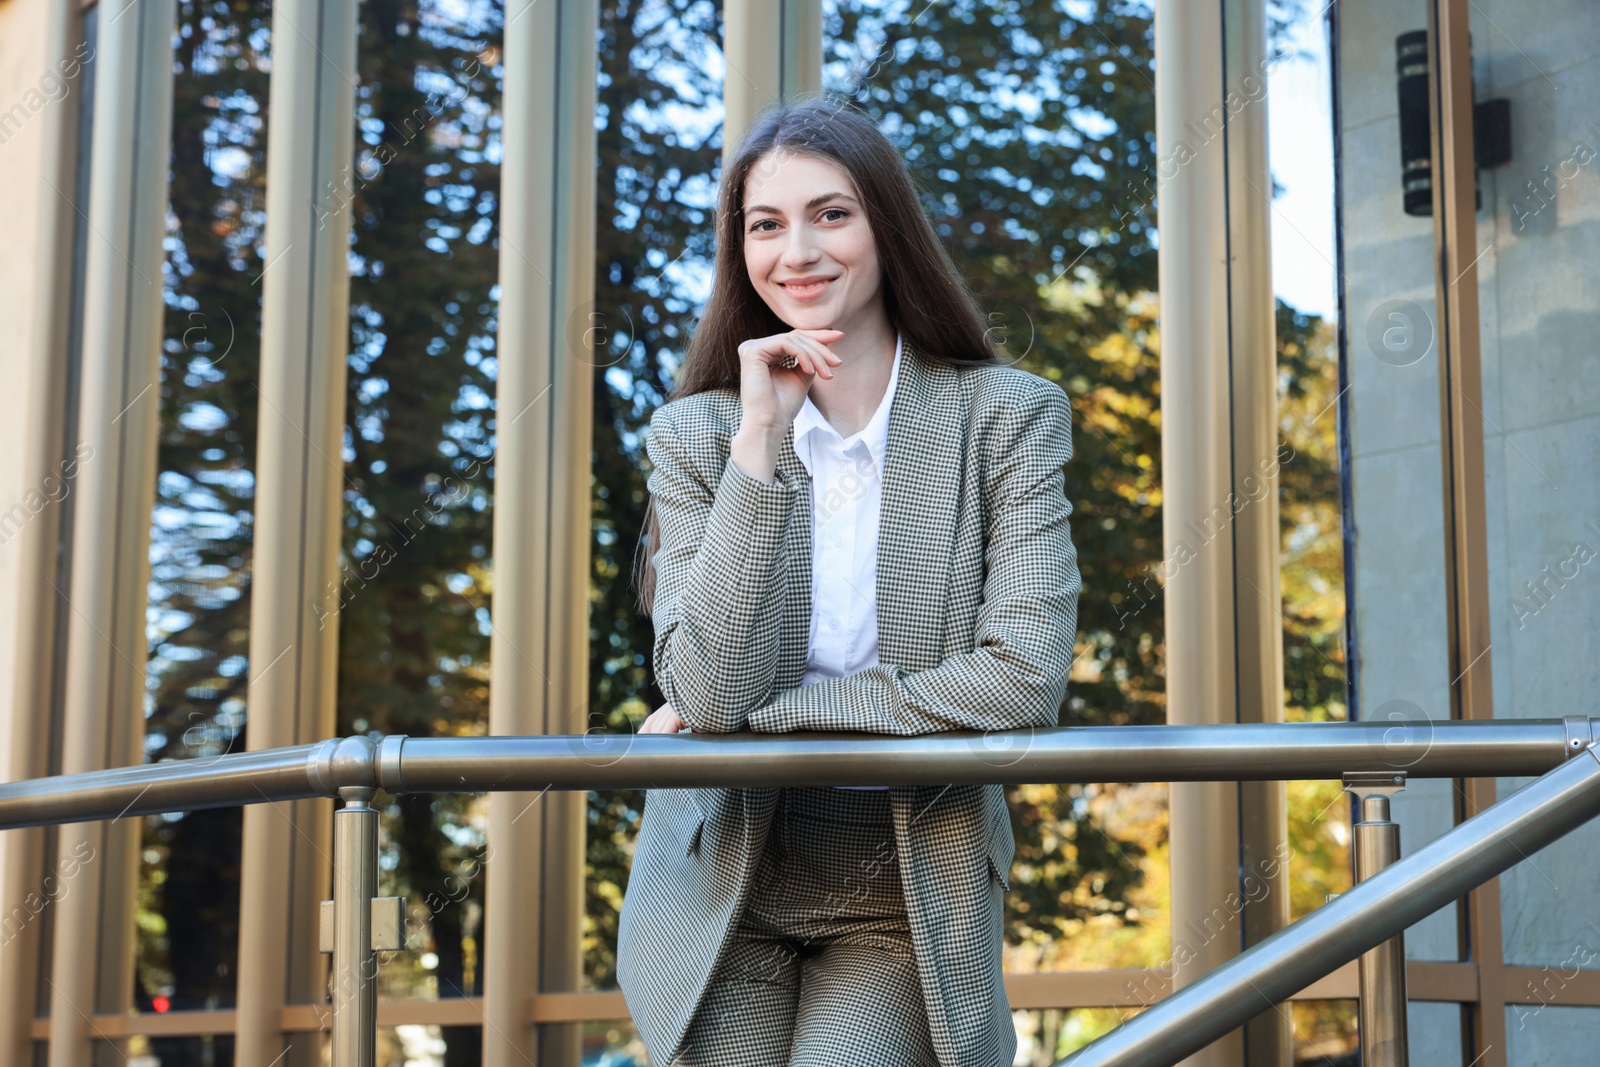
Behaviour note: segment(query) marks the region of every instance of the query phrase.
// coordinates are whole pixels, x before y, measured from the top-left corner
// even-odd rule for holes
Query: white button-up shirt
[[[876,586],[882,478],[888,439],[888,422],[898,377],[903,346],[898,335],[889,381],[879,405],[864,427],[849,439],[842,438],[807,396],[793,423],[796,454],[811,476],[812,496],[811,617],[803,687],[828,678],[844,677],[879,663]]]

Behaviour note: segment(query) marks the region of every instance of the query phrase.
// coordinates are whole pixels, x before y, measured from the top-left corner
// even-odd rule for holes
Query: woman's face
[[[849,334],[852,326],[882,312],[881,270],[872,232],[856,190],[847,172],[831,161],[774,148],[750,169],[744,189],[743,247],[748,274],[758,294],[780,319],[795,329],[837,329]]]

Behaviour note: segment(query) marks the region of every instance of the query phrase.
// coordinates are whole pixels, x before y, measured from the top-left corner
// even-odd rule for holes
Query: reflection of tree
[[[1290,721],[1336,721],[1346,718],[1343,634],[1345,604],[1337,427],[1339,390],[1333,326],[1316,315],[1304,315],[1279,302],[1277,310],[1281,437],[1293,447],[1295,457],[1281,472],[1282,585],[1286,716]],[[1292,918],[1298,918],[1350,886],[1349,807],[1338,781],[1289,783],[1289,839],[1294,855],[1289,891]],[[1294,1029],[1301,1040],[1316,1043],[1323,1053],[1354,1051],[1356,1023],[1353,1001],[1293,1004]]]
[[[338,684],[341,732],[376,730],[419,737],[482,732],[487,724],[488,571],[491,536],[489,465],[474,459],[491,453],[498,262],[493,220],[499,200],[499,4],[369,0],[361,6],[356,154],[346,186],[353,227],[344,550],[339,606],[340,656]],[[483,839],[471,796],[401,796],[391,804],[385,826],[394,866],[386,874],[411,901],[418,954],[396,959],[385,985],[398,995],[470,996],[481,993],[482,947],[478,924],[485,878],[474,877]],[[479,1027],[445,1028],[447,1066],[475,1064],[482,1058]]]
[[[159,473],[152,528],[146,751],[149,759],[210,757],[244,746],[259,347],[260,249],[263,226],[269,2],[179,4],[173,55],[175,66],[169,227],[164,275],[166,314],[162,355]],[[175,1010],[233,1004],[241,818],[237,809],[146,819],[140,901],[137,1003],[149,1011],[153,996],[166,995]],[[152,1041],[152,1051],[171,1064],[191,1062],[192,1041]]]
[[[1294,450],[1294,459],[1282,467],[1280,497],[1284,555],[1282,568],[1286,699],[1290,716],[1318,720],[1345,718],[1345,695],[1343,549],[1337,432],[1339,391],[1332,325],[1315,315],[1304,315],[1280,302],[1277,309],[1281,436]]]
[[[372,0],[362,5],[356,157],[335,184],[334,210],[352,212],[351,338],[344,473],[345,530],[340,588],[326,591],[318,616],[340,626],[339,729],[425,734],[481,731],[486,721],[487,592],[483,587],[489,552],[489,465],[471,460],[491,453],[497,255],[492,224],[498,193],[499,5]],[[243,746],[253,451],[255,446],[269,4],[181,6],[179,17],[166,349],[163,364],[163,431],[151,594],[151,706],[147,747],[154,758],[208,755]],[[143,996],[170,990],[175,1008],[231,1001],[237,935],[238,815],[230,811],[151,821],[141,953]],[[385,821],[393,864],[385,876],[416,903],[423,949],[438,961],[426,971],[413,958],[384,977],[392,992],[475,993],[482,968],[473,934],[484,880],[466,873],[481,856],[467,797],[417,797],[395,803]],[[477,1063],[476,1029],[450,1035],[449,1063]]]
[[[601,0],[598,131],[598,160],[595,304],[597,311],[595,400],[589,695],[593,728],[630,732],[661,699],[650,680],[651,621],[633,608],[630,568],[646,505],[641,430],[668,390],[670,367],[680,355],[700,302],[712,252],[711,206],[720,159],[721,79],[715,76],[721,6],[705,0]],[[642,794],[622,791],[590,794],[584,973],[597,986],[615,986],[616,927]]]

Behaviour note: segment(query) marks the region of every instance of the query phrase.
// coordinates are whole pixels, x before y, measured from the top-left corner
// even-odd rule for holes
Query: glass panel
[[[642,1041],[631,1022],[587,1022],[583,1027],[582,1052],[581,1067],[649,1067],[647,1055]]]
[[[594,327],[595,395],[589,701],[591,730],[629,733],[664,699],[651,678],[652,621],[636,609],[632,573],[634,552],[644,520],[647,466],[641,432],[667,393],[690,328],[708,295],[713,245],[712,211],[721,159],[723,60],[719,39],[721,3],[705,0],[668,5],[602,0],[600,10],[596,266]],[[640,791],[589,792],[583,980],[586,988],[614,988],[617,924],[642,803]]]
[[[354,160],[335,181],[334,210],[349,213],[352,230],[343,539],[337,588],[328,591],[323,616],[339,629],[339,732],[446,736],[487,732],[490,623],[486,582],[492,544],[491,465],[495,392],[502,87],[502,5],[484,0],[396,0],[360,4]],[[382,957],[379,989],[388,997],[451,997],[481,995],[486,806],[481,795],[443,794],[394,797],[383,812],[381,886],[410,901],[409,951]],[[470,1026],[434,1030],[441,1062],[454,1067],[481,1062],[481,1028]],[[392,1063],[408,1057],[395,1044]]]
[[[1594,361],[1594,336],[1600,325],[1600,31],[1592,6],[1573,3],[1532,5],[1514,0],[1479,0],[1471,10],[1474,88],[1479,110],[1509,106],[1509,159],[1502,162],[1487,122],[1479,135],[1478,290],[1483,382],[1481,417],[1484,442],[1494,713],[1501,718],[1594,714],[1595,663],[1600,660],[1600,484],[1600,373]],[[1589,919],[1595,882],[1600,879],[1600,825],[1591,823],[1512,869],[1500,881],[1505,961],[1569,973],[1572,967],[1600,968],[1600,933]],[[1545,1049],[1579,1031],[1550,1024],[1534,1047]],[[1568,1045],[1555,1059],[1592,1059],[1591,1041]],[[1506,779],[1497,786],[1502,796],[1524,783]]]
[[[234,1060],[234,1037],[230,1035],[155,1038],[140,1036],[128,1040],[125,1058],[116,1051],[116,1047],[108,1043],[99,1047],[98,1064],[132,1067],[232,1067]]]
[[[400,1025],[400,1027],[378,1027],[378,1056],[374,1057],[377,1067],[444,1067],[455,1062],[463,1062],[459,1053],[454,1056],[450,1055],[450,1041],[445,1040],[445,1029],[436,1025]]]
[[[1338,262],[1342,273],[1344,442],[1348,483],[1349,591],[1357,668],[1353,715],[1368,720],[1446,719],[1450,716],[1444,549],[1445,541],[1432,217],[1408,212],[1408,183],[1426,179],[1401,163],[1428,159],[1426,53],[1397,62],[1397,40],[1426,26],[1425,0],[1354,0],[1332,6],[1341,224]],[[1407,855],[1454,825],[1454,787],[1450,781],[1412,781],[1392,804]],[[1406,950],[1412,958],[1454,960],[1460,957],[1454,904],[1407,930]],[[1402,750],[1395,762],[1403,768],[1410,756]]]
[[[1275,458],[1280,491],[1286,716],[1290,721],[1324,721],[1345,719],[1347,682],[1343,641],[1345,610],[1338,434],[1340,387],[1336,335],[1338,294],[1334,218],[1332,103],[1329,94],[1331,72],[1325,25],[1317,13],[1304,8],[1274,35],[1268,61],[1269,162],[1272,180],[1272,264],[1278,350],[1280,443],[1277,457],[1267,457],[1257,466],[1269,471]]]
[[[1291,1003],[1294,1044],[1294,1063],[1324,1067],[1357,1067],[1359,1062],[1358,1001],[1353,1000],[1298,1000]]]
[[[1048,1067],[1138,1015],[1138,1009],[1083,1008],[1076,1009],[1014,1010],[1012,1014],[1018,1037],[1018,1047],[1014,1063],[1020,1067]]]
[[[1331,60],[1322,6],[1284,7],[1272,33],[1266,71],[1271,189],[1272,265],[1275,300],[1280,440],[1277,457],[1262,457],[1261,472],[1276,467],[1280,509],[1284,687],[1286,721],[1335,721],[1347,718],[1346,602],[1339,439],[1338,282],[1336,263]],[[1314,910],[1350,885],[1350,807],[1338,782],[1302,781],[1287,784],[1289,909],[1291,922]],[[1342,1000],[1292,1002],[1290,1016],[1296,1062],[1338,1062],[1356,1049],[1356,1003]]]
[[[162,356],[161,431],[151,544],[145,749],[147,760],[208,759],[244,748],[259,345],[271,3],[249,2],[230,5],[179,5],[174,36],[175,79],[170,197],[164,275],[166,318]],[[242,818],[238,809],[150,817],[144,820],[135,1003],[141,1011],[189,1010],[234,1005]]]

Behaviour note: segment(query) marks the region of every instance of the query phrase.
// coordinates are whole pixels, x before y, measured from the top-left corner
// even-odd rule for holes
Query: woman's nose
[[[786,266],[794,267],[814,262],[820,256],[817,244],[807,227],[800,226],[792,228],[784,250],[783,259]]]

